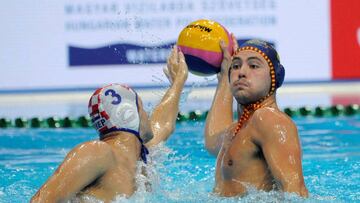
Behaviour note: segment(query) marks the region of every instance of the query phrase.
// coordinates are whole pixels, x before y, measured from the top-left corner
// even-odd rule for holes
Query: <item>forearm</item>
[[[174,131],[177,117],[179,110],[179,103],[181,94],[185,81],[180,79],[174,81],[170,88],[167,90],[160,103],[154,109],[150,119],[151,121],[151,127],[153,131],[154,138],[150,141],[151,145],[156,144],[167,139],[173,131]]]
[[[55,172],[55,174],[51,177],[49,179],[37,192],[33,197],[32,196],[31,202],[37,203],[58,202],[65,202],[76,194],[80,189],[75,186],[77,185],[75,180],[69,184],[65,184],[70,181],[66,181],[66,176],[64,176],[60,175]],[[63,180],[65,181],[60,181]]]
[[[205,140],[206,148],[210,151],[217,147],[221,143],[217,143],[219,139],[220,133],[226,129],[232,124],[233,120],[233,108],[232,110],[233,97],[231,93],[227,75],[223,74],[219,79],[218,85],[215,94],[213,102],[206,119],[205,134]]]
[[[67,199],[61,196],[62,195],[60,191],[59,193],[59,187],[58,189],[55,185],[51,186],[48,185],[52,183],[47,182],[42,186],[32,198],[30,202],[33,203],[40,203],[61,202],[61,198],[62,200],[66,200]]]

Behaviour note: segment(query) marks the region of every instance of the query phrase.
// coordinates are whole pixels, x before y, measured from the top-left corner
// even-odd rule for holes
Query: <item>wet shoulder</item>
[[[259,110],[255,111],[251,122],[253,126],[257,131],[263,135],[265,134],[269,134],[272,132],[279,132],[279,129],[285,131],[297,131],[296,125],[295,124],[290,117],[285,114],[285,113],[280,111],[279,109],[270,107],[264,107],[266,108],[257,109]]]
[[[286,124],[291,124],[293,125],[294,123],[289,116],[288,116],[283,112],[276,108],[268,107],[263,107],[265,108],[261,108],[255,111],[253,117],[253,122],[258,125],[270,124],[278,123],[280,122]]]
[[[77,153],[81,155],[91,155],[99,158],[100,157],[108,157],[108,158],[112,157],[112,150],[110,145],[105,142],[99,140],[95,140],[93,141],[88,141],[80,144],[75,147],[72,151]]]

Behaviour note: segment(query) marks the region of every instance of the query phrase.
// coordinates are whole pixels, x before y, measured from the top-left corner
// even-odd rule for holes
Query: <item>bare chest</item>
[[[249,163],[256,158],[257,150],[256,146],[251,139],[251,136],[245,131],[237,133],[239,134],[233,138],[229,137],[223,144],[221,151],[217,159],[217,170],[221,171],[222,179],[231,179],[245,172],[249,167]]]
[[[268,168],[267,164],[260,146],[256,145],[252,137],[251,130],[247,130],[243,129],[232,139],[226,140],[223,144],[222,148],[217,158],[216,175],[216,183],[214,191],[225,196],[230,195],[230,196],[244,194],[246,191],[246,184],[250,184],[259,189],[267,190],[271,188],[273,179]]]

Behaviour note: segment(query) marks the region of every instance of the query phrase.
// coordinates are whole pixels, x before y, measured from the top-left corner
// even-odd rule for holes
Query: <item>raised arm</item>
[[[205,145],[208,151],[212,154],[216,156],[218,153],[222,144],[223,136],[227,132],[225,132],[230,126],[233,122],[233,110],[232,106],[233,102],[233,97],[230,89],[228,73],[229,68],[231,64],[231,57],[227,47],[222,41],[220,44],[223,52],[223,60],[221,66],[221,71],[218,75],[218,83],[214,98],[206,119],[205,134]],[[232,38],[235,45],[234,50],[237,46],[235,37],[232,34]]]
[[[106,144],[99,141],[92,141],[79,145],[69,152],[62,163],[54,173],[32,198],[30,202],[36,203],[47,202],[51,203],[56,202],[65,202],[74,196],[86,186],[100,176],[108,169],[111,162],[109,160],[112,156],[110,148]]]
[[[301,196],[306,197],[309,195],[305,185],[302,170],[301,155],[302,157],[301,147],[296,126],[287,116],[280,112],[274,112],[268,108],[264,110],[257,110],[260,112],[255,112],[256,116],[255,120],[257,120],[254,127],[258,130],[256,140],[260,145],[269,168],[274,177],[280,184],[283,191],[286,192],[296,193]]]
[[[183,53],[175,46],[174,47],[171,52],[167,62],[167,68],[163,71],[168,78],[171,84],[170,88],[166,92],[161,101],[154,109],[152,114],[150,118],[150,123],[154,136],[152,140],[147,143],[147,146],[153,146],[163,141],[167,140],[174,130],[179,109],[179,104],[181,93],[188,75],[188,70]]]

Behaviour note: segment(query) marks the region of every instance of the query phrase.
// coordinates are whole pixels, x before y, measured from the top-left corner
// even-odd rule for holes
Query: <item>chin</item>
[[[234,94],[235,100],[236,98],[237,103],[241,104],[245,104],[249,103],[249,97],[243,94],[236,94],[235,96]]]
[[[259,100],[258,98],[254,98],[253,96],[241,94],[237,94],[239,95],[234,95],[234,96],[238,103],[244,105],[253,103]]]
[[[252,101],[248,100],[237,100],[238,104],[245,105],[253,103]]]

